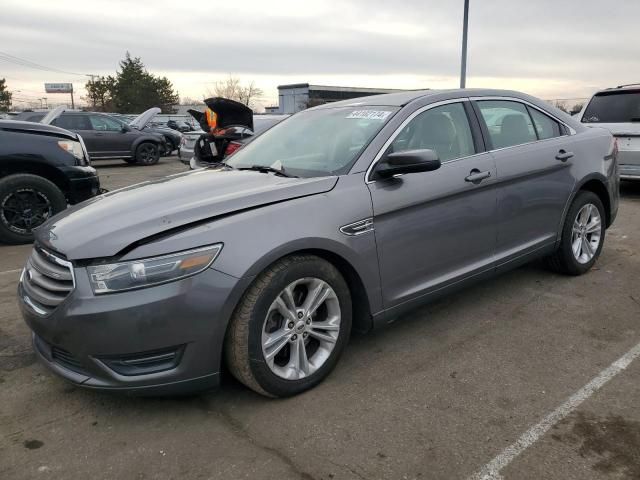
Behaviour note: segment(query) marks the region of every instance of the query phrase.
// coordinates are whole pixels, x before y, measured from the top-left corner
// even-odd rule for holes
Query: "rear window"
[[[619,123],[640,122],[640,90],[629,91],[603,92],[595,95],[588,105],[582,118],[582,123]]]

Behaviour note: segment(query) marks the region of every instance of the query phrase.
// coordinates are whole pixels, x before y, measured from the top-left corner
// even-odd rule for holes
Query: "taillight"
[[[225,151],[225,156],[229,156],[236,152],[236,151],[243,145],[237,142],[230,142],[227,147]]]

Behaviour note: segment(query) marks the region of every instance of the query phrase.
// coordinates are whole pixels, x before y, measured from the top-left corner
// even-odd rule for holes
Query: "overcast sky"
[[[277,102],[277,84],[298,83],[396,88],[457,88],[459,77],[463,0],[298,0],[189,1],[171,0],[1,0],[0,51],[55,69],[88,74],[113,74],[126,51],[141,58],[151,72],[168,76],[181,95],[201,99],[216,81],[232,74],[244,81],[254,80],[265,92],[264,104]],[[640,80],[640,44],[638,37],[639,1],[627,1],[615,8],[616,2],[592,0],[471,0],[467,86],[520,89],[547,99],[585,97],[597,89]],[[85,82],[83,76],[35,70],[0,60],[0,78],[6,77],[17,98],[44,97],[43,82],[73,82],[78,91]],[[60,97],[48,94],[50,103]]]

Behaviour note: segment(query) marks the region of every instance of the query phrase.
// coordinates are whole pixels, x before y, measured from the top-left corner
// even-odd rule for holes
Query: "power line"
[[[0,51],[0,60],[4,61],[18,65],[35,69],[43,71],[48,71],[58,73],[81,76],[93,76],[90,74],[85,74],[76,72],[72,72],[45,66],[22,58]]]

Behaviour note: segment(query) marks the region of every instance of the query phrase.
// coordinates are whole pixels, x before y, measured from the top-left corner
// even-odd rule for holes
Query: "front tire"
[[[568,211],[563,227],[560,245],[557,251],[547,259],[548,266],[556,272],[568,275],[582,275],[591,269],[600,255],[604,243],[606,228],[605,229],[606,219],[605,210],[602,202],[598,196],[592,192],[582,191],[577,194]]]
[[[149,142],[142,142],[136,149],[136,163],[147,166],[156,164],[159,160],[159,149],[157,145],[153,143]]]
[[[16,174],[0,179],[0,242],[11,244],[18,244],[31,243],[34,239],[32,231],[53,216],[67,207],[67,202],[64,194],[55,184],[40,176],[29,174]]]
[[[225,356],[227,365],[233,375],[241,382],[258,393],[273,397],[285,397],[300,393],[317,385],[333,370],[350,336],[352,317],[351,297],[347,284],[338,270],[329,262],[313,255],[292,255],[276,262],[260,274],[242,298],[232,317],[225,340]]]

